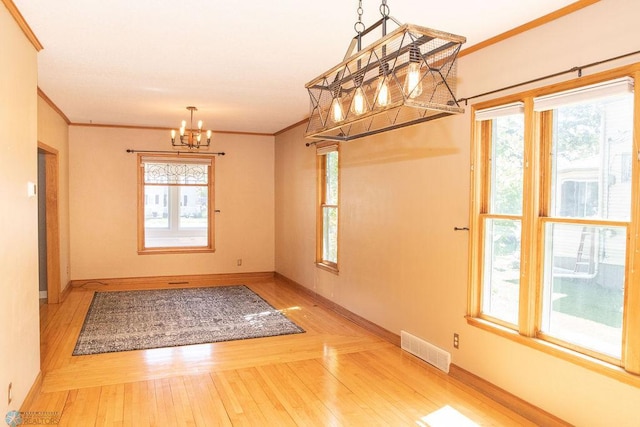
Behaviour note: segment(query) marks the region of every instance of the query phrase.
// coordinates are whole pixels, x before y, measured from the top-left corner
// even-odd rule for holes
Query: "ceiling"
[[[187,105],[198,106],[195,119],[203,119],[205,127],[214,130],[272,134],[304,119],[308,115],[309,101],[305,84],[342,60],[355,31],[357,1],[331,0],[222,1],[209,0],[13,0],[44,48],[38,55],[38,86],[73,123],[82,123],[177,128],[181,119],[188,119]],[[387,0],[391,15],[398,20],[465,36],[464,49],[573,3],[576,0],[459,0],[455,2],[415,0]],[[363,23],[368,26],[379,20],[379,1],[363,0]]]

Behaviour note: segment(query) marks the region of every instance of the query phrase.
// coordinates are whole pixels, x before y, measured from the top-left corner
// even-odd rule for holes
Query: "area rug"
[[[213,287],[154,290],[102,292],[95,293],[73,352],[74,356],[216,342],[301,333],[302,329],[245,285]]]

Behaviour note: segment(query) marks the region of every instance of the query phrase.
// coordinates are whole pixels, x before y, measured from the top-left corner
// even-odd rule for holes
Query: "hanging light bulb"
[[[363,75],[359,75],[354,78],[356,88],[352,102],[350,111],[356,115],[360,115],[366,112],[367,107],[364,90],[362,89]]]
[[[362,87],[358,87],[355,92],[351,107],[351,112],[357,115],[362,115],[366,110],[366,104],[364,92]]]
[[[344,116],[344,112],[342,104],[341,95],[341,88],[337,80],[337,75],[335,83],[334,81],[332,92],[333,92],[333,100],[331,106],[331,118],[334,123],[338,123],[343,121],[345,117]]]
[[[341,101],[339,97],[337,97],[333,99],[331,114],[333,122],[337,123],[343,121],[344,119],[344,114],[342,105]]]
[[[390,102],[390,95],[389,88],[387,82],[387,77],[383,77],[378,81],[377,94],[377,101],[376,101],[379,106],[383,107],[387,106]]]
[[[422,94],[421,67],[421,55],[418,47],[414,46],[410,47],[408,69],[405,81],[404,90],[405,94],[410,98],[416,98]]]
[[[387,106],[390,103],[391,99],[390,93],[388,85],[388,79],[389,67],[387,63],[385,63],[379,67],[379,74],[378,83],[376,91],[376,102],[378,106],[383,107]]]

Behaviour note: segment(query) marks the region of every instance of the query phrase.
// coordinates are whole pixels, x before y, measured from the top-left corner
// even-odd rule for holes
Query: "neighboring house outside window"
[[[339,152],[337,143],[331,142],[317,143],[318,198],[317,213],[316,256],[316,264],[320,267],[336,272],[338,271],[338,229],[339,216],[338,212],[339,206]]]
[[[138,218],[138,252],[142,254],[149,253],[202,252],[214,250],[213,239],[213,158],[192,156],[171,157],[139,155],[138,189],[139,199]]]
[[[596,359],[636,374],[640,373],[640,305],[634,304],[640,297],[640,285],[629,248],[636,248],[640,217],[638,194],[638,162],[635,156],[633,126],[639,115],[634,109],[633,78],[623,77],[549,94],[543,89],[509,97],[496,104],[486,103],[475,111],[473,158],[471,264],[469,310],[470,323],[582,364],[587,356],[594,359],[593,370],[603,369]]]

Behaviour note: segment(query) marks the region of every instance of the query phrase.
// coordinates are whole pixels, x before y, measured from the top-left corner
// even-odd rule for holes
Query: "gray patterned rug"
[[[96,292],[87,314],[74,351],[73,356],[217,342],[300,333],[304,331],[245,285],[237,286],[131,291]]]

